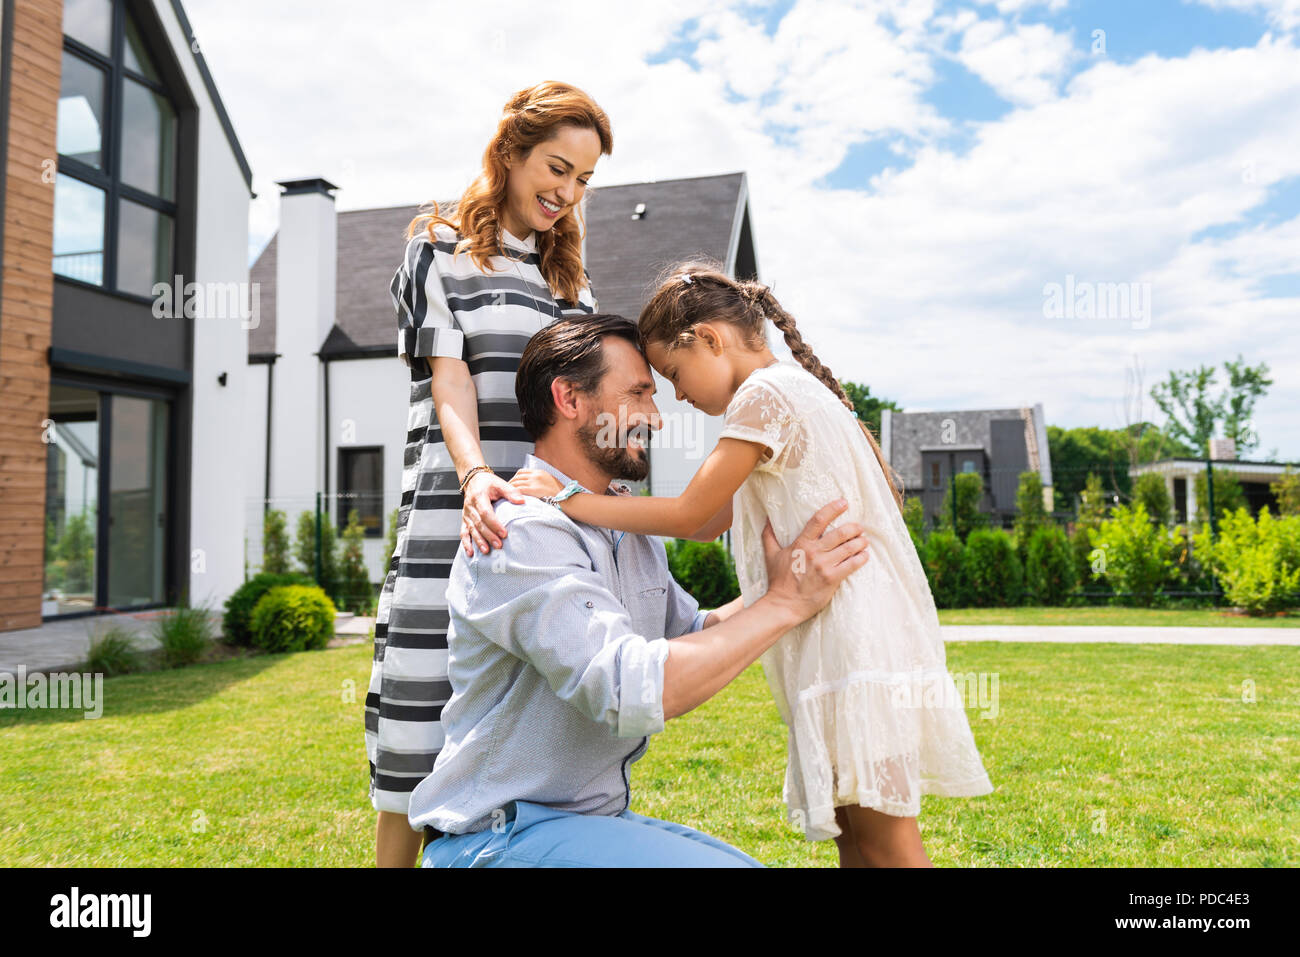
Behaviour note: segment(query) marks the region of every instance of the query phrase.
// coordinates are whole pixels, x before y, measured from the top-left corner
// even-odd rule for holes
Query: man
[[[780,549],[769,526],[764,533],[770,590],[747,609],[738,599],[708,614],[671,578],[660,540],[577,523],[542,499],[527,497],[521,506],[502,498],[493,504],[506,531],[502,548],[489,554],[456,552],[447,590],[450,612],[448,673],[453,692],[441,715],[447,739],[431,773],[412,792],[410,825],[429,834],[423,866],[762,866],[746,854],[695,829],[630,813],[630,765],[645,753],[650,735],[714,695],[788,631],[823,608],[840,582],[867,561],[862,526],[850,522],[820,537],[845,506],[834,502],[821,509],[789,547]],[[536,444],[525,465],[609,494],[631,494],[611,486],[612,478],[641,479],[649,472],[644,430],[660,427],[650,368],[639,350],[635,325],[620,316],[598,315],[559,320],[533,335],[521,359],[515,383],[523,423]],[[728,517],[718,515],[692,537],[711,541]],[[623,431],[610,443],[610,422]]]

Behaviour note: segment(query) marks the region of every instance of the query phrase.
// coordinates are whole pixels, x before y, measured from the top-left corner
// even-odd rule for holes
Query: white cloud
[[[1060,82],[1079,53],[1075,51],[1069,35],[1057,32],[1043,24],[1016,24],[1010,27],[998,20],[979,20],[965,28],[957,58],[966,68],[986,82],[1003,98],[1017,105],[1037,104],[1055,97]]]
[[[1014,69],[979,63],[1022,107],[977,129],[974,145],[960,157],[937,146],[949,122],[925,102],[938,38],[948,29],[973,29],[957,15],[925,20],[930,4],[797,2],[771,37],[705,0],[542,9],[515,2],[491,7],[348,5],[321,0],[308,20],[254,0],[189,0],[187,8],[257,178],[253,233],[268,237],[276,221],[275,179],[322,174],[340,184],[340,209],[402,204],[455,194],[471,179],[507,94],[546,77],[565,79],[587,89],[612,116],[616,151],[597,166],[596,185],[746,170],[763,274],[834,371],[910,407],[997,407],[1042,401],[1052,424],[1113,426],[1131,355],[1140,354],[1152,383],[1171,369],[1216,364],[1243,351],[1249,361],[1269,360],[1277,383],[1257,411],[1263,446],[1300,458],[1300,350],[1285,349],[1300,301],[1258,298],[1261,277],[1283,271],[1298,247],[1295,222],[1256,228],[1230,240],[1191,242],[1205,226],[1239,221],[1273,183],[1300,173],[1300,61],[1292,41],[1267,38],[1254,48],[1195,52],[1177,60],[1151,56],[1126,65],[1100,59],[1059,89],[1063,58],[1058,34],[1036,36],[1013,24],[972,42],[971,53],[1003,41]],[[1122,322],[1050,320],[1042,316],[1043,285],[1070,275],[1092,282],[1151,282],[1153,319],[1144,331]],[[817,187],[852,142],[868,135],[917,143],[913,166],[879,176],[870,192]],[[690,17],[700,18],[699,72],[680,61],[646,65]]]
[[[1300,0],[1184,0],[1184,2],[1193,2],[1219,10],[1226,9],[1263,15],[1275,26],[1283,30],[1294,30],[1300,27]]]

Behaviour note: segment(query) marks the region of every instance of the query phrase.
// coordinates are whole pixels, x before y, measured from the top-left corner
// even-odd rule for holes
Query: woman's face
[[[533,147],[527,156],[510,160],[503,217],[504,227],[517,238],[526,238],[532,230],[545,231],[550,229],[580,202],[601,152],[599,137],[595,131],[565,124],[558,127],[553,137]]]

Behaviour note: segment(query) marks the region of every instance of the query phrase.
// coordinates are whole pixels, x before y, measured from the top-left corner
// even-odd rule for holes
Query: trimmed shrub
[[[224,639],[226,643],[246,647],[252,645],[251,615],[258,601],[273,587],[287,585],[315,585],[314,580],[309,576],[294,572],[282,573],[263,572],[246,581],[226,600],[223,621]]]
[[[987,527],[990,516],[978,510],[984,496],[983,476],[977,472],[957,473],[951,481],[942,503],[938,517],[940,530],[955,531],[964,542],[973,529]],[[956,498],[956,529],[953,528],[954,511],[953,506],[954,493]]]
[[[336,608],[324,591],[315,585],[284,585],[273,587],[262,596],[254,607],[250,623],[254,645],[268,652],[294,652],[324,648],[334,635]]]
[[[738,597],[740,592],[733,560],[720,542],[698,542],[690,540],[677,540],[668,553],[670,571],[677,582],[697,600],[701,608],[716,608]]]
[[[1111,518],[1104,522],[1099,530],[1092,530],[1090,536],[1094,547],[1101,550],[1100,567],[1118,593],[1128,593],[1122,603],[1148,607],[1154,604],[1160,590],[1172,582],[1174,571],[1174,538],[1168,530],[1152,523],[1141,501],[1131,505],[1120,505],[1113,510]]]
[[[1053,606],[1063,606],[1076,585],[1074,558],[1070,542],[1064,531],[1056,525],[1044,525],[1038,527],[1030,537],[1027,549],[1027,563],[1025,567],[1026,587],[1033,601],[1039,604]]]
[[[962,560],[964,546],[959,538],[951,531],[935,531],[927,539],[924,545],[923,564],[936,607],[943,608],[961,607],[965,602],[966,591]]]
[[[1023,570],[1011,538],[1003,529],[974,529],[968,538],[962,557],[962,565],[968,603],[976,607],[1019,605],[1023,597]]]

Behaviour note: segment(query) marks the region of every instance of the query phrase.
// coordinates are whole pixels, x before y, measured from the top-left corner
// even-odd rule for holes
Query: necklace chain
[[[534,303],[536,311],[541,319],[540,330],[552,316],[548,313],[544,313],[540,303],[531,291],[531,287],[523,275],[519,265],[520,260],[506,253],[504,244],[498,234],[498,245],[503,257],[509,259],[514,267],[516,274],[520,279],[525,291]],[[527,258],[528,253],[526,251],[523,258]],[[558,312],[558,303],[556,307]]]

